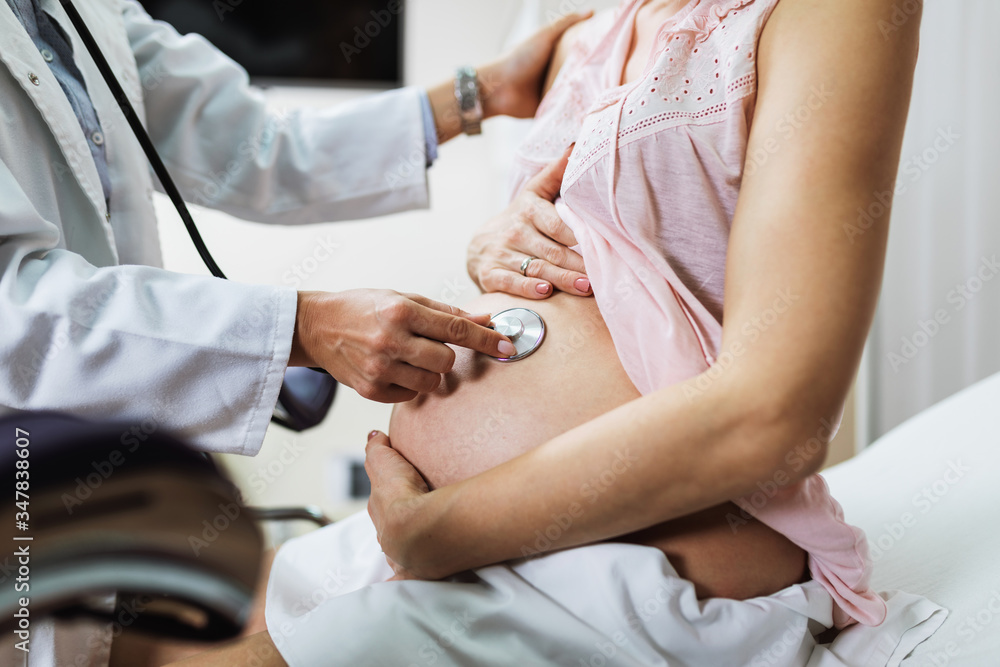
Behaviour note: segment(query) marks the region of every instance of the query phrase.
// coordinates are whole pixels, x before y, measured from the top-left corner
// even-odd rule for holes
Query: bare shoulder
[[[758,65],[763,75],[779,67],[797,67],[803,69],[821,67],[825,70],[854,71],[860,75],[879,71],[879,66],[890,60],[899,66],[912,68],[916,60],[923,0],[779,0],[763,31],[758,54]]]
[[[552,57],[543,90],[543,95],[549,91],[556,79],[573,47],[587,28],[588,26],[592,26],[596,16],[574,25],[567,29],[560,38]]]
[[[908,109],[918,49],[922,4],[919,0],[780,0],[763,30],[758,48],[758,97],[754,123],[760,120],[771,128],[807,103],[823,121],[796,135],[801,143],[810,142],[813,156],[819,151],[843,151],[846,162],[865,163],[863,173],[895,174],[894,146],[902,135]]]

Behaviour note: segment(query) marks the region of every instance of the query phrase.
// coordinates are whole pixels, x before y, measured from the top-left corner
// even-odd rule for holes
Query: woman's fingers
[[[556,289],[576,296],[590,296],[591,288],[582,256],[570,249],[578,243],[572,231],[559,216],[553,202],[558,196],[572,146],[560,159],[547,166],[526,185],[524,190],[505,212],[485,225],[469,244],[468,273],[484,292],[503,292],[537,300],[551,296]],[[529,257],[530,261],[522,274],[522,266]]]
[[[539,279],[523,277],[518,271],[499,266],[495,266],[487,271],[480,279],[481,287],[484,292],[489,293],[499,292],[523,297],[527,299],[540,300],[550,297],[554,292],[551,283]]]
[[[555,201],[560,192],[564,175],[574,144],[569,147],[559,159],[549,164],[526,184],[524,189],[549,202]]]
[[[550,240],[529,225],[525,225],[508,236],[508,248],[494,250],[480,281],[484,291],[510,293],[533,299],[549,298],[555,289],[577,296],[589,296],[591,292],[590,281],[584,270],[584,262],[579,254]],[[525,274],[521,274],[521,265],[529,258],[534,258],[528,263]]]
[[[372,492],[368,506],[369,512],[375,524],[380,543],[385,550],[387,538],[392,538],[384,532],[390,529],[387,513],[400,502],[412,507],[429,489],[420,472],[392,447],[388,437],[380,431],[373,431],[369,435],[365,450],[365,469],[371,482]]]
[[[526,270],[527,278],[553,284],[561,291],[581,296],[586,296],[590,294],[591,286],[589,279],[584,273],[564,269],[541,258],[531,260]]]
[[[559,215],[553,203],[540,197],[534,196],[534,193],[525,193],[530,197],[526,212],[525,217],[536,230],[563,248],[571,248],[578,244],[574,233]],[[582,269],[582,259],[580,268]]]
[[[371,481],[381,485],[395,481],[398,475],[402,475],[403,480],[419,475],[410,463],[395,450],[391,446],[391,442],[386,434],[377,430],[369,433],[368,439],[365,450],[366,456],[365,467]]]

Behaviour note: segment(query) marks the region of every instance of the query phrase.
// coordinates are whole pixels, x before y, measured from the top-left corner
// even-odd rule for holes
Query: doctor
[[[287,365],[321,366],[369,399],[395,403],[434,389],[455,358],[445,341],[501,357],[511,342],[482,325],[489,321],[421,297],[371,289],[337,293],[299,293],[286,288],[247,285],[163,271],[152,197],[154,187],[146,159],[58,0],[5,0],[0,3],[0,345],[0,414],[18,410],[58,410],[88,417],[139,422],[150,417],[208,451],[255,454],[260,447]],[[301,110],[281,117],[268,111],[262,96],[250,88],[244,71],[198,36],[182,37],[168,25],[153,21],[137,2],[117,0],[80,0],[78,8],[101,46],[185,198],[252,221],[292,224],[363,218],[428,206],[425,171],[401,175],[397,167],[420,145],[430,165],[439,143],[475,126],[477,119],[459,114],[454,81],[426,91],[406,87],[333,110]],[[549,58],[559,34],[582,17],[565,17],[505,57],[480,69],[483,117],[503,114],[521,117],[533,115]],[[531,218],[531,211],[505,214]]]

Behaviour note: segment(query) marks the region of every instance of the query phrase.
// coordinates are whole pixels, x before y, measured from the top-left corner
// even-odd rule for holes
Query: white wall
[[[920,53],[891,225],[886,271],[879,309],[859,383],[859,430],[865,444],[914,414],[973,383],[1000,371],[1000,278],[996,262],[1000,254],[1000,170],[997,160],[1000,149],[1000,130],[996,123],[1000,92],[996,72],[1000,64],[1000,46],[992,29],[1000,18],[1000,4],[993,0],[929,0],[924,6]],[[880,203],[873,197],[870,213],[878,213]]]
[[[430,171],[432,209],[371,221],[279,229],[247,223],[202,208],[193,211],[209,247],[229,276],[238,281],[286,285],[289,271],[311,257],[321,241],[339,244],[335,256],[319,265],[300,289],[331,290],[371,287],[421,293],[444,302],[461,304],[478,294],[465,272],[465,247],[474,229],[502,209],[504,158],[511,150],[509,121],[489,121],[483,138],[459,138],[442,147],[439,162]],[[330,491],[335,484],[334,463],[345,456],[361,457],[367,431],[387,428],[390,407],[361,400],[353,391],[342,387],[330,416],[322,426],[299,436],[272,426],[260,455],[254,458],[221,457],[252,503],[268,506],[313,503],[339,517],[364,505],[337,502]],[[524,11],[537,19],[560,9],[559,1],[497,2],[493,0],[409,0],[406,22],[405,78],[408,84],[427,86],[448,78],[458,65],[483,63],[499,55],[515,25],[524,25]],[[206,273],[169,202],[162,197],[157,200],[167,268],[194,273]],[[272,89],[267,94],[276,107],[339,104],[366,93],[326,89]],[[563,0],[561,9],[613,5],[613,0],[590,1]]]

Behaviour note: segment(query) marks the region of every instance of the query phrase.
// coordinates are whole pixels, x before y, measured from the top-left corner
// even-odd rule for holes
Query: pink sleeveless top
[[[645,0],[624,0],[617,10],[597,15],[583,27],[551,91],[543,101],[530,134],[517,153],[513,193],[575,142],[556,209],[575,233],[597,300],[623,365],[638,390],[644,394],[703,373],[714,363],[721,344],[724,272],[730,227],[739,193],[756,95],[756,50],[761,30],[778,0],[692,0],[661,27],[644,72],[637,82],[621,85],[638,11]],[[869,587],[871,565],[864,532],[845,523],[842,510],[818,474],[799,483],[770,489],[773,499],[751,496],[734,501],[748,512],[808,551],[810,572],[833,596],[835,625],[843,627],[857,621],[871,626],[883,622],[886,605]]]

